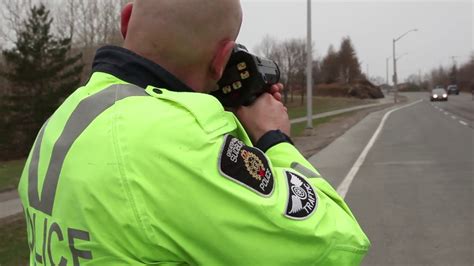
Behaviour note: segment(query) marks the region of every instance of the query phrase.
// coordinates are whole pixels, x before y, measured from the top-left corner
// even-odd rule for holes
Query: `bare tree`
[[[294,96],[295,90],[301,91],[301,100],[303,101],[305,92],[304,88],[306,73],[306,41],[302,39],[290,39],[280,42],[269,36],[266,36],[256,48],[257,53],[273,60],[279,65],[281,74],[281,81],[284,85],[285,89],[284,92],[284,102],[288,103],[288,92],[290,95],[290,102],[294,102]]]
[[[57,9],[56,15],[55,13],[57,22],[56,29],[61,35],[71,37],[73,41],[77,41],[74,37],[74,33],[76,28],[76,12],[77,0],[64,0],[63,5]]]
[[[449,73],[449,78],[450,84],[457,84],[458,80],[458,69],[455,63],[451,68],[450,72]]]
[[[444,68],[443,66],[439,66],[438,68],[431,71],[431,83],[435,86],[439,86],[437,85],[444,86],[448,85],[449,81],[449,77],[448,73]]]
[[[294,81],[296,81],[295,77],[298,72],[298,70],[296,67],[296,62],[297,58],[292,55],[297,54],[298,50],[296,43],[290,40],[286,40],[282,45],[284,54],[284,58],[286,59],[287,65],[287,80],[286,85],[289,89],[290,97],[290,101],[293,102],[294,100],[294,88],[297,82]]]
[[[16,37],[20,31],[22,26],[22,22],[27,18],[27,11],[38,1],[30,0],[2,0],[0,3],[0,13],[2,20],[2,24],[4,26],[0,28],[0,38],[5,42],[14,42]]]
[[[285,105],[288,101],[288,66],[287,61],[285,58],[285,53],[282,44],[272,37],[267,35],[263,39],[260,44],[255,47],[255,50],[257,54],[264,57],[275,61],[280,69],[280,82],[284,84],[284,92],[283,90],[284,101]]]
[[[72,38],[74,49],[82,51],[83,57],[83,61],[86,67],[84,68],[83,75],[84,80],[89,74],[95,51],[101,46],[107,44],[112,44],[119,45],[122,41],[120,33],[120,12],[122,7],[129,1],[125,0],[62,0],[66,2],[58,7],[57,15],[59,22],[57,25],[58,31]]]
[[[474,87],[474,53],[473,53],[469,61],[465,64],[461,65],[458,71],[458,84],[461,89],[471,91]]]
[[[458,67],[454,65],[450,67],[446,67],[440,66],[438,68],[432,69],[429,75],[425,75],[424,79],[424,83],[427,83],[431,89],[436,86],[446,86],[452,84],[456,84],[461,90],[465,90],[470,91],[474,86],[474,51],[469,60]]]
[[[278,41],[274,38],[269,35],[266,35],[262,40],[255,48],[256,53],[264,57],[269,58],[273,57],[278,45]]]
[[[406,83],[410,83],[415,84],[418,82],[419,78],[420,77],[416,74],[412,74],[408,76],[405,80]]]
[[[85,49],[91,49],[95,50],[98,46],[106,44],[118,44],[121,38],[119,29],[120,11],[122,7],[129,1],[123,0],[118,1],[116,0],[66,0],[66,3],[60,6],[58,14],[59,20],[59,31],[66,33],[73,37],[73,41],[77,47]]]

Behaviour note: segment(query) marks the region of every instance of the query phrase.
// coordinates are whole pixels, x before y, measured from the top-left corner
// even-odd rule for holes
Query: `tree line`
[[[430,70],[429,72],[423,75],[419,74],[411,74],[406,80],[406,84],[402,85],[402,89],[421,91],[419,90],[429,91],[437,86],[441,86],[445,88],[450,85],[457,85],[460,90],[470,92],[474,89],[474,51],[468,61],[463,63],[458,66],[455,62],[450,66],[439,66]]]
[[[0,4],[0,10],[3,26],[0,32],[0,125],[0,159],[11,159],[25,156],[28,152],[37,133],[43,124],[64,100],[70,94],[88,77],[95,50],[105,44],[119,44],[121,40],[118,21],[120,9],[127,0],[65,0],[60,3],[35,1],[31,0],[3,0]]]
[[[256,52],[260,55],[273,60],[279,65],[282,74],[281,80],[285,87],[284,94],[284,103],[293,102],[297,92],[300,96],[300,103],[303,104],[306,91],[306,74],[307,60],[306,55],[307,45],[305,39],[294,38],[285,40],[278,40],[270,36],[266,36],[255,48]],[[320,59],[313,59],[312,66],[313,88],[320,84],[340,83],[345,84],[351,84],[359,80],[367,78],[362,74],[356,51],[350,37],[343,37],[337,51],[332,44],[329,48],[326,55]],[[312,49],[314,52],[314,43]]]
[[[461,90],[470,91],[474,88],[474,53],[468,62],[462,64],[458,67],[455,63],[450,67],[446,67],[440,66],[437,68],[432,70],[429,76],[430,85],[435,86],[440,85],[446,87],[452,84],[458,85]]]

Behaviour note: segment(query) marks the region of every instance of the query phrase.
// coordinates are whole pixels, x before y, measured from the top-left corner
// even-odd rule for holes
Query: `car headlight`
[[[443,94],[443,98],[446,98],[447,96],[447,94]]]
[[[438,98],[438,96],[439,95],[435,94],[434,93],[433,98]]]

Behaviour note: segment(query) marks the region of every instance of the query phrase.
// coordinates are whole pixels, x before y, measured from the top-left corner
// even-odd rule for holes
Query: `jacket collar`
[[[155,87],[164,88],[169,90],[185,92],[193,92],[193,90],[169,72],[159,65],[127,49],[115,46],[105,46],[98,49],[95,56],[92,67],[92,72],[104,72],[112,75],[122,80],[140,87],[145,88],[150,85]]]

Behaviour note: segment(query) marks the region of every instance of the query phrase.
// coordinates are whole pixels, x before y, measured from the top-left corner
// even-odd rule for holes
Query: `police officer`
[[[40,131],[27,161],[19,186],[19,190],[27,222],[30,264],[55,265],[137,265],[145,264],[238,265],[355,265],[360,263],[370,244],[348,207],[341,198],[292,144],[289,135],[290,125],[286,109],[280,101],[282,85],[275,85],[270,92],[263,95],[251,106],[238,109],[235,114],[225,111],[216,98],[207,94],[221,77],[243,20],[239,0],[137,0],[123,9],[121,22],[125,48],[107,46],[98,50],[93,65],[92,74],[87,84],[74,92],[45,123]]]

